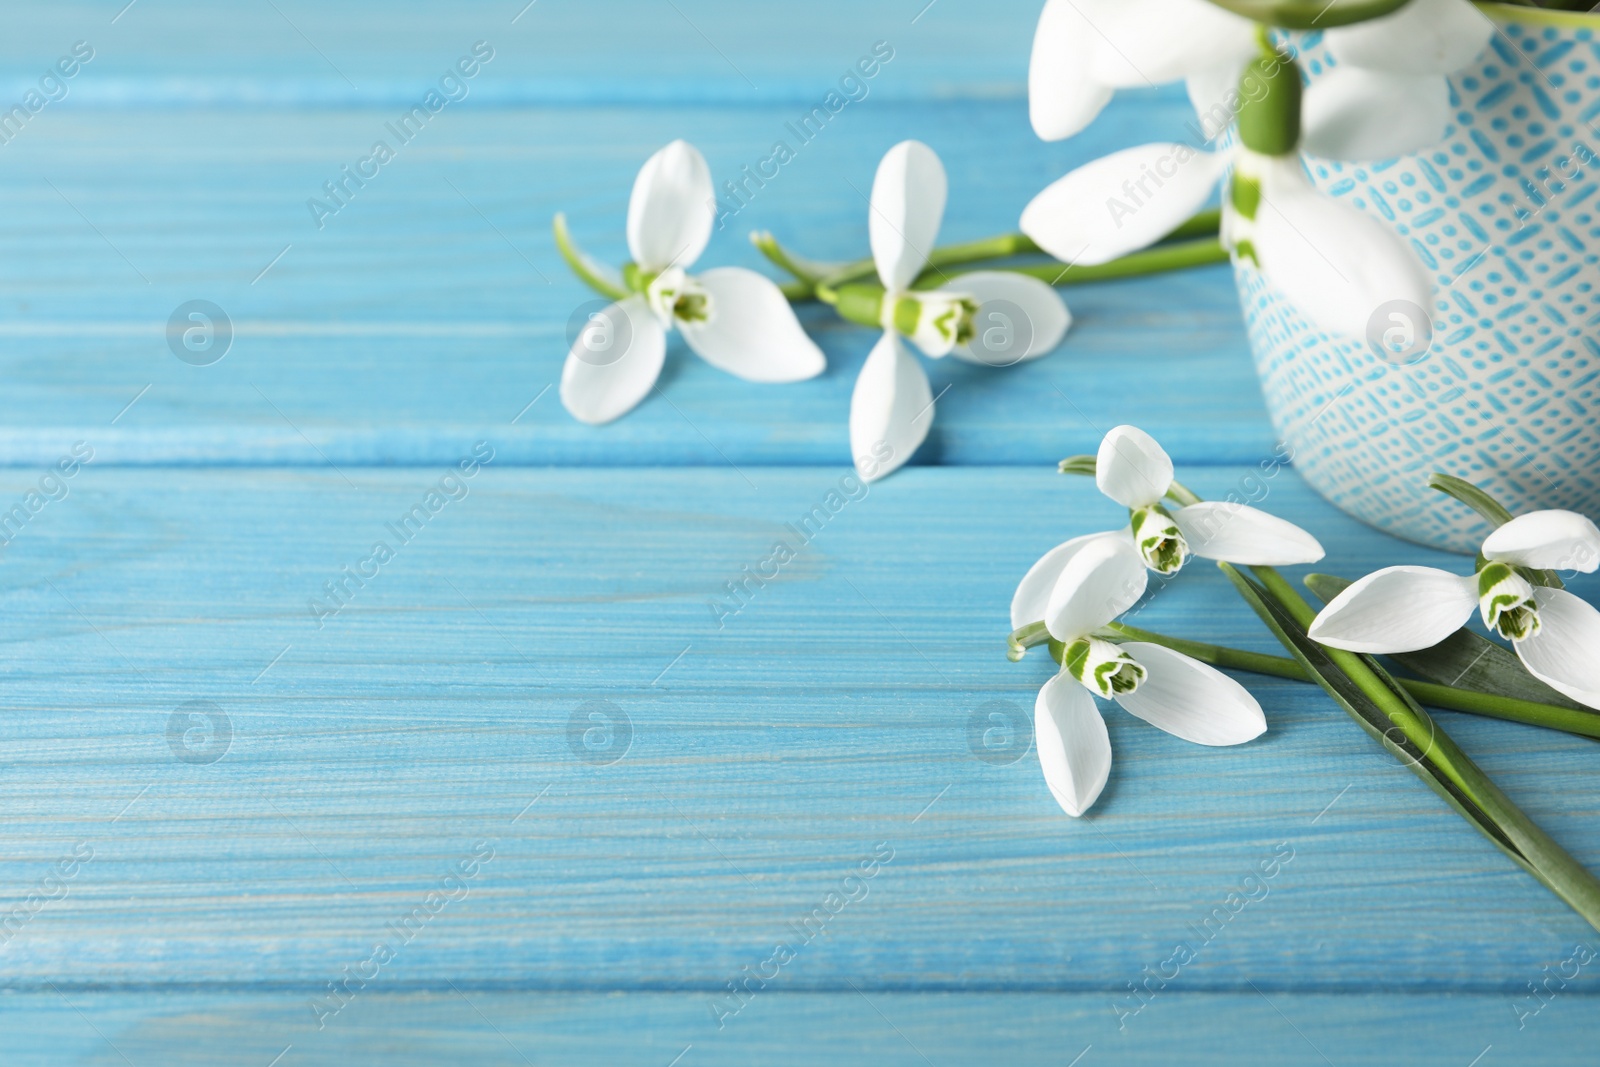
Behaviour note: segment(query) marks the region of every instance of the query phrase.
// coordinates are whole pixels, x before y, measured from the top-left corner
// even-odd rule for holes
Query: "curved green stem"
[[[564,213],[557,213],[553,218],[552,228],[556,246],[563,259],[578,278],[597,292],[613,300],[621,300],[630,295],[627,290],[604,276],[604,269],[580,250],[572,239],[568,229]]]
[[[1600,740],[1600,713],[1550,705],[1417,680],[1396,678],[1396,682],[1420,702],[1444,709],[1539,726]],[[1114,622],[1105,628],[1110,636],[1162,645],[1211,665],[1293,680],[1313,683],[1317,680],[1298,660],[1172,637]],[[1018,630],[1013,639],[1025,631]]]
[[[1174,257],[1150,256],[1156,252],[1166,251],[1166,244],[1217,235],[1220,225],[1220,209],[1205,209],[1185,221],[1149,249],[1134,253],[1112,262],[1126,264],[1121,270],[1107,270],[1112,264],[1070,268],[1070,277],[1059,284],[1071,284],[1171,270],[1226,259],[1226,254],[1206,256],[1189,263],[1184,256],[1196,254],[1195,248]],[[876,270],[874,260],[867,258],[841,265],[815,263],[783,247],[769,232],[752,233],[751,240],[768,259],[800,280],[815,285],[817,299],[831,303],[826,294],[850,282],[872,277]],[[943,268],[1042,253],[1037,243],[1022,233],[1009,233],[934,249],[914,287],[931,288],[945,280]],[[1049,281],[1062,273],[1062,264],[1021,267],[1014,266],[998,268],[1033,274]]]
[[[1077,285],[1161,273],[1227,261],[1230,255],[1215,237],[1155,246],[1099,265],[1046,264],[992,268],[1036,277],[1052,285]],[[922,287],[927,279],[924,275],[915,285]],[[941,283],[955,280],[940,278]]]

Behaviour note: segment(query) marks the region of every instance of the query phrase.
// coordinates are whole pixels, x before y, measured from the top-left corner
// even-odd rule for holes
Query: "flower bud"
[[[1108,698],[1133,691],[1146,679],[1146,670],[1117,645],[1095,638],[1082,638],[1066,646],[1062,659],[1063,668],[1093,693]]]
[[[1147,567],[1165,576],[1173,574],[1180,570],[1189,554],[1185,538],[1171,515],[1160,504],[1131,511],[1131,529],[1136,546]]]
[[[1487,626],[1508,640],[1521,641],[1538,633],[1541,625],[1531,583],[1507,564],[1500,562],[1489,562],[1478,572],[1479,602],[1480,613]]]

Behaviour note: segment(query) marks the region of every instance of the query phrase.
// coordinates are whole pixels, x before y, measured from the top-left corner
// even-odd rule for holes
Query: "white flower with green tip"
[[[1025,207],[1019,227],[1043,249],[1065,262],[1088,265],[1104,263],[1161,239],[1207,204],[1219,183],[1226,182],[1220,239],[1237,263],[1249,263],[1320,329],[1339,336],[1364,338],[1379,307],[1401,301],[1427,312],[1433,307],[1432,285],[1422,264],[1396,233],[1350,205],[1316,191],[1299,157],[1301,88],[1299,71],[1287,57],[1268,51],[1249,61],[1246,77],[1269,87],[1240,110],[1238,143],[1213,153],[1179,142],[1148,144],[1119,151],[1075,169],[1042,191]]]
[[[947,175],[935,151],[918,141],[904,141],[891,148],[879,163],[870,197],[869,236],[873,259],[883,291],[877,317],[885,332],[864,363],[853,392],[850,419],[851,448],[862,477],[872,481],[902,466],[926,438],[934,417],[934,399],[925,371],[900,339],[904,336],[931,358],[953,355],[970,362],[989,363],[974,346],[979,308],[993,301],[1005,301],[1027,318],[1027,345],[1014,355],[1013,363],[1043,355],[1058,345],[1071,320],[1062,298],[1045,281],[1008,271],[979,271],[959,275],[948,289],[912,289],[935,245],[947,198]]]
[[[1203,501],[1178,507],[1163,502],[1173,483],[1174,469],[1170,457],[1152,437],[1135,426],[1115,426],[1103,439],[1096,458],[1095,477],[1101,492],[1130,510],[1130,525],[1122,530],[1089,534],[1061,544],[1037,561],[1019,585],[1011,608],[1014,630],[1045,617],[1042,611],[1071,558],[1087,543],[1106,538],[1131,545],[1146,567],[1163,575],[1175,574],[1192,555],[1241,565],[1274,566],[1317,562],[1325,552],[1314,536],[1292,523],[1249,506],[1221,501]]]
[[[1481,545],[1482,566],[1470,577],[1424,566],[1394,566],[1375,571],[1349,586],[1322,609],[1308,630],[1310,637],[1326,646],[1362,653],[1403,653],[1433,647],[1466,624],[1476,608],[1489,630],[1508,640],[1529,672],[1552,688],[1589,707],[1600,708],[1600,611],[1573,593],[1533,583],[1527,573],[1555,569],[1593,572],[1600,563],[1600,530],[1585,516],[1561,509],[1526,513],[1498,527]]]
[[[1047,0],[1036,29],[1029,72],[1030,119],[1040,138],[1062,139],[1085,129],[1119,89],[1185,80],[1207,140],[1221,132],[1240,105],[1240,73],[1257,51],[1257,24],[1206,0]],[[1352,161],[1377,161],[1413,152],[1440,142],[1451,116],[1446,75],[1470,64],[1485,49],[1494,31],[1492,21],[1467,0],[1411,0],[1398,10],[1373,20],[1326,28],[1325,42],[1336,63],[1310,86],[1305,99],[1306,151],[1321,157]]]
[[[1135,716],[1178,738],[1206,746],[1238,745],[1262,734],[1267,724],[1259,704],[1242,685],[1216,669],[1161,645],[1138,641],[1114,642],[1092,636],[1139,600],[1147,584],[1147,570],[1126,540],[1100,537],[1082,544],[1066,563],[1040,612],[1052,637],[1064,645],[1061,671],[1041,689],[1036,703],[1035,736],[1045,781],[1066,814],[1080,817],[1098,798],[1108,779],[1112,755],[1106,725],[1092,697],[1110,698]]]
[[[757,272],[727,266],[691,276],[686,271],[706,248],[712,232],[714,195],[709,167],[697,148],[678,139],[652,155],[638,174],[631,194],[627,222],[627,241],[633,260],[624,278],[616,278],[586,259],[581,266],[607,290],[627,294],[594,316],[575,339],[563,369],[559,391],[563,404],[579,420],[596,425],[614,420],[636,406],[653,388],[664,364],[667,332],[676,326],[691,349],[713,366],[755,382],[791,382],[812,378],[825,368],[825,356],[805,333],[778,285]]]

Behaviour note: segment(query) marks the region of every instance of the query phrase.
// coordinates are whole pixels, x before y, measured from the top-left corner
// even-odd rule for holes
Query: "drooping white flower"
[[[1104,436],[1096,458],[1096,483],[1103,493],[1130,510],[1130,525],[1124,529],[1084,535],[1057,546],[1034,563],[1017,588],[1011,608],[1013,630],[1047,618],[1046,609],[1063,581],[1070,561],[1088,544],[1104,539],[1128,545],[1147,568],[1163,575],[1175,574],[1191,556],[1255,566],[1276,566],[1315,562],[1325,554],[1321,545],[1301,527],[1247,505],[1222,501],[1204,501],[1184,506],[1169,506],[1162,502],[1173,480],[1174,468],[1171,459],[1152,437],[1136,427],[1126,425],[1115,427]]]
[[[1568,591],[1532,584],[1523,570],[1569,569],[1592,573],[1600,563],[1600,531],[1591,520],[1568,510],[1549,510],[1526,513],[1497,528],[1482,544],[1483,566],[1467,577],[1430,567],[1400,566],[1381,569],[1353,583],[1324,607],[1307,631],[1314,640],[1331,647],[1364,653],[1400,653],[1429,648],[1465,626],[1476,607],[1488,629],[1511,641],[1519,658],[1531,674],[1570,698],[1591,707],[1600,708],[1600,610]]]
[[[1040,356],[1057,346],[1071,322],[1067,308],[1055,290],[1039,279],[1004,271],[980,271],[959,275],[950,289],[912,290],[912,284],[924,268],[938,235],[947,197],[947,177],[935,151],[918,141],[903,141],[889,150],[878,166],[870,199],[869,234],[874,263],[884,290],[879,317],[885,333],[869,355],[853,390],[850,420],[851,451],[863,479],[874,480],[902,466],[926,437],[934,417],[934,399],[924,370],[902,341],[904,336],[931,358],[951,354],[968,361],[993,365],[997,346],[985,344],[987,330],[1020,330],[998,346],[1007,364]]]
[[[1398,236],[1356,208],[1316,191],[1296,155],[1269,156],[1241,147],[1209,153],[1175,141],[1128,148],[1075,169],[1042,191],[1025,208],[1019,228],[1049,253],[1069,263],[1098,265],[1158,241],[1205,205],[1232,163],[1234,169],[1223,207],[1222,242],[1237,258],[1252,261],[1283,295],[1325,331],[1343,336],[1364,337],[1376,308],[1400,300],[1426,310],[1433,306],[1432,287],[1423,265]]]
[[[1090,636],[1132,606],[1144,592],[1147,580],[1145,565],[1125,540],[1101,537],[1084,541],[1067,558],[1042,614],[1051,636],[1065,645],[1062,670],[1041,689],[1036,703],[1035,734],[1043,773],[1052,794],[1066,814],[1079,817],[1094,803],[1105,785],[1111,765],[1111,749],[1106,727],[1092,696],[1112,699],[1132,714],[1177,737],[1200,745],[1223,746],[1244,743],[1265,732],[1266,722],[1260,706],[1243,686],[1214,668],[1160,645],[1134,641],[1116,643]]]
[[[715,201],[709,167],[697,148],[678,139],[652,155],[637,176],[628,205],[627,234],[637,291],[592,316],[576,338],[564,365],[560,387],[561,401],[578,420],[593,424],[608,422],[631,410],[651,391],[663,367],[668,330],[677,327],[692,350],[714,366],[745,379],[760,382],[793,382],[816,376],[825,368],[825,356],[806,334],[777,284],[762,275],[742,268],[715,268],[696,275],[685,273],[710,242]]]
[[[1207,141],[1225,128],[1240,105],[1240,71],[1257,51],[1255,23],[1205,0],[1047,0],[1036,30],[1029,73],[1030,114],[1036,133],[1046,141],[1067,137],[1088,126],[1118,88],[1154,85],[1185,79]],[[1325,30],[1325,40],[1336,65],[1307,89],[1304,150],[1327,158],[1362,161],[1392,158],[1439,142],[1450,117],[1445,75],[1468,65],[1483,51],[1494,31],[1491,21],[1467,0],[1411,0],[1389,16]]]

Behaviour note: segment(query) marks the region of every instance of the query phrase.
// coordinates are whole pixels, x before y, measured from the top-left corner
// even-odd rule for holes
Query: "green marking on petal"
[[[1520,641],[1539,633],[1541,626],[1537,606],[1533,598],[1533,585],[1512,566],[1501,562],[1490,562],[1477,572],[1480,614],[1487,626],[1508,640]]]
[[[1063,669],[1096,694],[1108,698],[1135,691],[1147,676],[1145,669],[1113,643],[1095,638],[1078,639],[1065,647],[1062,659]]]
[[[1165,508],[1158,504],[1130,511],[1132,531],[1136,546],[1147,567],[1165,576],[1176,573],[1183,566],[1188,554],[1188,546],[1174,519]]]

